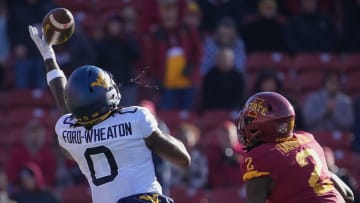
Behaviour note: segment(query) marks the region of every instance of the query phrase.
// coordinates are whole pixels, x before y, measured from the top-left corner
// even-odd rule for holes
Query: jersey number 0
[[[118,167],[116,162],[114,156],[110,150],[110,149],[105,146],[99,146],[97,147],[87,148],[84,154],[90,171],[92,179],[93,184],[97,186],[113,181],[118,174]],[[98,178],[96,177],[94,167],[94,163],[91,157],[91,155],[96,155],[99,154],[104,154],[110,166],[110,171],[111,171],[110,175]]]

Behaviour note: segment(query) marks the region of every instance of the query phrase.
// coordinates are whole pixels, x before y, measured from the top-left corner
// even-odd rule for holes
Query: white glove
[[[40,39],[40,35],[38,30],[36,27],[29,25],[28,27],[30,35],[32,39],[36,45],[42,56],[45,62],[46,59],[55,59],[55,53],[51,45],[49,45],[45,40],[44,41],[42,36]]]

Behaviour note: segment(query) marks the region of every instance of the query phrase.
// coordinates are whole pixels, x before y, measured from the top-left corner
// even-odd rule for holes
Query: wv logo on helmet
[[[108,83],[105,79],[105,75],[101,72],[99,72],[96,81],[93,82],[89,85],[92,87],[96,87],[96,86],[100,87],[104,87],[105,89],[109,88],[110,85]]]

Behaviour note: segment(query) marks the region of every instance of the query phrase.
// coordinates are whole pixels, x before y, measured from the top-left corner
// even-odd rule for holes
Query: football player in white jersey
[[[91,189],[93,203],[127,203],[154,202],[171,203],[172,199],[162,194],[162,189],[155,176],[154,167],[151,155],[151,150],[163,158],[182,168],[188,167],[190,163],[190,157],[182,142],[160,131],[153,115],[146,108],[135,106],[120,108],[119,104],[121,97],[117,86],[109,73],[95,66],[85,66],[77,68],[70,76],[68,81],[56,62],[56,57],[51,45],[45,42],[35,27],[29,26],[30,35],[43,57],[47,72],[47,81],[59,109],[64,114],[57,122],[55,129],[58,138],[59,144],[69,152],[77,163],[88,181]]]

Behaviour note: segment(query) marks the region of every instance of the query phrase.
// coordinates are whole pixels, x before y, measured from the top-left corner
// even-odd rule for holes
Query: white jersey
[[[146,109],[142,107],[133,106],[122,109],[115,113],[107,119],[87,130],[83,127],[74,127],[75,121],[70,114],[62,116],[57,122],[55,129],[60,145],[70,153],[79,166],[82,172],[86,177],[90,186],[92,195],[93,203],[115,203],[121,198],[135,194],[151,192],[162,193],[160,185],[156,179],[151,152],[146,145],[144,139],[152,134],[153,131],[157,129],[157,122],[152,114]]]

